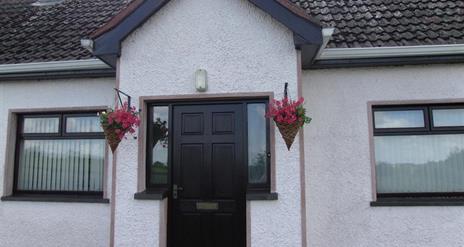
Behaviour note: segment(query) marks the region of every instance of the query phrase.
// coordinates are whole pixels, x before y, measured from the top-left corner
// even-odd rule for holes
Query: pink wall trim
[[[274,92],[258,92],[256,93],[237,93],[215,94],[201,94],[179,95],[151,96],[141,96],[139,99],[139,107],[142,112],[142,116],[146,116],[147,112],[147,105],[149,102],[164,101],[180,101],[203,100],[237,100],[249,98],[266,97],[270,100],[274,98]],[[139,134],[138,173],[138,179],[137,183],[139,192],[145,190],[145,164],[146,148],[144,144],[146,139],[145,135],[147,126],[147,124],[145,123],[140,126]],[[276,192],[276,175],[275,171],[276,167],[275,160],[275,125],[271,124],[270,130],[271,162],[271,191]],[[250,207],[249,202],[247,202],[246,213],[247,247],[251,247],[251,224]],[[160,237],[159,242],[160,246],[164,246],[167,242],[163,239],[164,232],[167,232],[167,216],[165,221],[161,220],[160,223]],[[164,214],[167,214],[168,209],[168,200],[166,199],[162,205]]]
[[[8,196],[13,193],[14,181],[14,156],[16,143],[17,121],[17,116],[11,109],[8,114],[7,130],[6,145],[5,155],[4,172],[3,196]]]
[[[304,132],[304,128],[301,128],[299,134],[299,144],[300,166],[300,188],[301,218],[301,227],[302,243],[302,247],[307,247],[307,229],[306,206],[306,199],[305,166],[305,151]],[[301,51],[297,51],[297,79],[298,93],[298,97],[303,97],[302,73],[301,56]]]
[[[376,182],[375,151],[374,143],[373,128],[373,127],[372,105],[369,101],[367,105],[368,121],[369,141],[369,146],[370,160],[371,170],[372,200],[375,201],[377,200]]]
[[[111,183],[112,181],[111,192],[111,197],[110,201],[111,207],[110,231],[110,247],[114,247],[115,243],[115,219],[116,197],[116,183],[117,173],[116,169],[117,159],[117,151],[115,151],[112,156],[112,176]],[[116,83],[115,88],[119,89],[120,85],[120,61],[118,58],[117,62],[116,71]],[[116,94],[114,99],[115,105],[116,105],[118,101],[118,98]]]

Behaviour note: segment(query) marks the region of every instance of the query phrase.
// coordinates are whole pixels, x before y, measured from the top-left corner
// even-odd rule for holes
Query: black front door
[[[216,104],[212,105],[187,105],[173,106],[173,176],[172,180],[173,190],[171,209],[171,247],[246,247],[246,203],[245,199],[246,183],[245,179],[246,173],[243,146],[244,126],[242,104]]]

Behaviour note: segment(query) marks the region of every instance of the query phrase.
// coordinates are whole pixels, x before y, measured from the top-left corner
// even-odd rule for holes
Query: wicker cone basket
[[[276,122],[276,124],[285,142],[288,149],[289,151],[299,130],[303,126],[304,122],[300,120],[292,124],[280,123]]]
[[[111,149],[113,153],[115,152],[118,146],[121,141],[118,137],[114,130],[114,129],[105,128],[104,126],[104,132],[107,142]]]

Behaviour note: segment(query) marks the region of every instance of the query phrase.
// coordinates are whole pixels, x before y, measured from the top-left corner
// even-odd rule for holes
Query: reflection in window
[[[167,106],[157,106],[153,108],[153,121],[151,125],[154,140],[152,140],[153,147],[152,158],[151,173],[150,180],[150,184],[161,185],[168,183],[168,147],[169,107]]]
[[[433,192],[464,192],[464,180],[462,176],[464,173],[464,134],[457,134],[455,135],[422,135],[400,136],[375,136],[375,154],[376,164],[377,186],[378,193],[410,193]]]
[[[267,130],[265,114],[266,108],[265,104],[261,103],[254,104],[247,104],[248,112],[248,177],[249,183],[254,184],[262,184],[267,182],[267,165],[268,161],[267,154],[267,136],[266,132]]]
[[[59,132],[59,128],[60,118],[58,117],[28,117],[24,119],[23,124],[23,133],[27,134],[38,133],[57,133]]]
[[[49,193],[56,194],[69,194],[76,195],[81,194],[98,195],[102,194],[103,188],[104,163],[106,143],[102,132],[88,134],[91,125],[89,121],[80,121],[82,115],[97,117],[96,113],[68,114],[57,113],[53,116],[45,115],[26,115],[21,117],[18,124],[23,126],[22,132],[19,130],[17,157],[15,161],[15,192],[20,193],[45,194]],[[59,127],[65,124],[66,118],[77,120],[69,122],[67,128],[71,127],[74,133],[72,137],[65,135],[65,130]]]
[[[434,109],[433,112],[433,123],[435,127],[447,127],[460,126],[464,126],[464,109]]]
[[[101,129],[100,121],[98,116],[86,116],[84,117],[67,117],[66,120],[66,132],[69,133],[91,133],[102,132],[102,127]]]
[[[375,124],[375,128],[418,128],[425,127],[424,114],[422,110],[399,110],[397,111],[375,111],[374,114]]]
[[[63,191],[86,192],[98,192],[103,190],[103,175],[105,144],[105,140],[101,139],[77,139],[73,140],[21,140],[19,161],[17,189],[23,191]]]

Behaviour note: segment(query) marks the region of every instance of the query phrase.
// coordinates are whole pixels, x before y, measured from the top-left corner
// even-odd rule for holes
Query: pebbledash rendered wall
[[[16,247],[33,246],[109,246],[110,209],[109,204],[87,203],[24,202],[0,201],[0,246]],[[112,105],[114,101],[114,79],[69,79],[67,80],[24,81],[0,82],[0,191],[3,191],[4,181],[4,173],[8,110],[13,109],[27,109],[67,107],[100,106]]]
[[[202,95],[231,93],[274,92],[277,97],[282,97],[284,82],[289,82],[291,95],[297,95],[297,53],[294,46],[292,33],[270,16],[244,0],[176,0],[170,2],[127,38],[122,45],[122,54],[120,60],[120,89],[133,96],[136,103],[141,96],[156,96],[197,94],[194,84],[194,74],[197,69],[206,69],[208,73],[208,91]],[[249,240],[252,247],[284,246],[302,246],[301,224],[299,144],[297,140],[291,151],[287,151],[284,143],[277,132],[276,137],[276,187],[280,199],[276,201],[248,201],[249,213]],[[139,166],[137,156],[139,149],[137,140],[126,140],[118,148],[117,160],[115,220],[115,246],[164,246],[166,228],[163,216],[166,209],[165,201],[144,201],[134,200],[134,194],[137,190],[137,170]]]
[[[430,65],[424,66],[337,69],[325,70],[311,70],[303,72],[303,86],[309,112],[313,118],[312,124],[305,128],[306,188],[308,229],[307,234],[309,246],[340,247],[368,247],[372,246],[385,247],[399,246],[418,247],[464,247],[464,207],[370,207],[369,203],[373,200],[369,146],[368,114],[367,109],[368,101],[422,100],[449,100],[464,99],[464,65]]]

